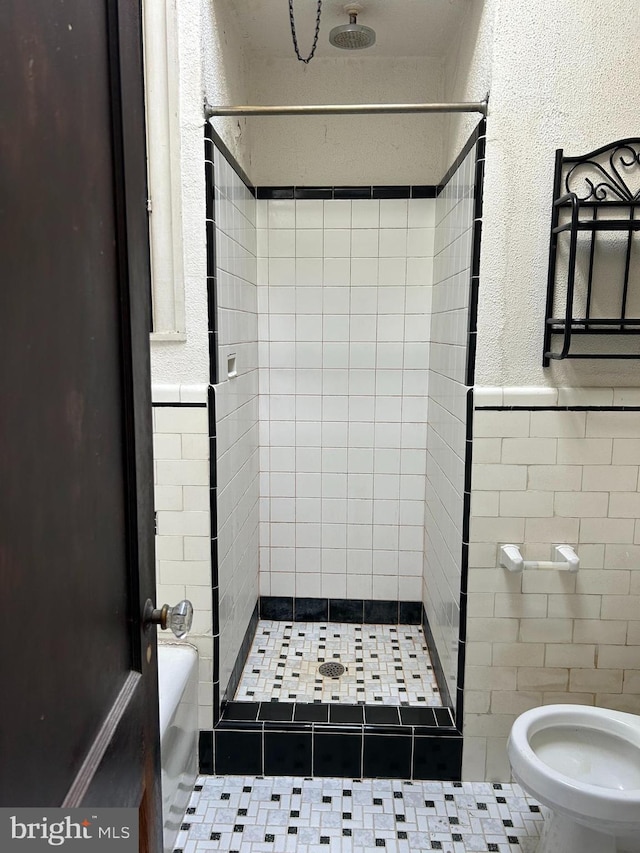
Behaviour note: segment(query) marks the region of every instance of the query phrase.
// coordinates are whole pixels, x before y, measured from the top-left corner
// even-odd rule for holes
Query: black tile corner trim
[[[398,613],[399,624],[421,625],[422,619],[422,602],[404,601],[398,601],[399,608]]]
[[[476,126],[465,144],[447,171],[438,185],[438,195],[441,193],[444,187],[451,179],[478,140],[482,137],[486,135],[486,118],[482,117]]]
[[[256,189],[244,170],[237,161],[213,126],[209,120],[205,124],[205,132],[207,136],[215,145],[254,197],[256,196]]]
[[[438,185],[424,185],[420,186],[411,186],[411,198],[436,198],[438,193]]]
[[[461,777],[462,757],[462,737],[437,738],[429,737],[416,737],[414,740],[412,778],[418,780],[460,781]]]
[[[260,702],[249,702],[229,701],[222,704],[222,710],[223,720],[242,721],[249,721],[254,722],[258,719],[258,715],[260,708]]]
[[[199,763],[199,774],[204,775],[213,775],[214,771],[213,753],[214,735],[214,731],[202,730],[199,733],[198,753]]]

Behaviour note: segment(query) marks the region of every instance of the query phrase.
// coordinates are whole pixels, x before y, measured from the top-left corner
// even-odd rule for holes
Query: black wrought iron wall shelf
[[[556,151],[543,357],[543,366],[549,366],[551,360],[567,359],[640,359],[640,340],[631,351],[628,345],[614,347],[611,342],[616,338],[640,335],[640,316],[633,316],[633,307],[640,313],[640,263],[637,255],[639,247],[633,235],[640,230],[640,218],[635,217],[640,205],[640,138],[630,138],[615,142],[579,157],[565,157],[563,148]],[[608,343],[599,345],[589,352],[581,345],[578,353],[572,346],[576,339],[584,336],[603,337]],[[556,337],[561,337],[561,348],[554,352],[552,345]]]

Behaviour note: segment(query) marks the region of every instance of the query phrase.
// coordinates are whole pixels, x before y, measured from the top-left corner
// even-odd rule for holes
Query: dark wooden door
[[[0,5],[0,456],[0,614],[2,707],[0,713],[0,806],[143,806],[149,850],[160,850],[159,759],[155,630],[144,631],[141,616],[145,599],[154,597],[152,474],[149,358],[149,266],[140,7],[137,0],[4,0]]]

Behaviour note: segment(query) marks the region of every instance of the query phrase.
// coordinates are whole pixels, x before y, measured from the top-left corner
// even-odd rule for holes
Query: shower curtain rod
[[[261,106],[213,106],[205,102],[204,111],[207,119],[217,116],[267,116],[290,115],[394,114],[423,113],[479,113],[483,115],[487,115],[487,100],[478,102],[456,103],[423,103],[405,104],[307,105]]]

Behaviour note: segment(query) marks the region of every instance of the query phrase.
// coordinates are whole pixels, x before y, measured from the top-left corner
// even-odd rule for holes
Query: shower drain
[[[343,675],[346,670],[345,666],[339,663],[333,662],[328,662],[320,665],[318,671],[320,675],[331,678],[337,678]]]

